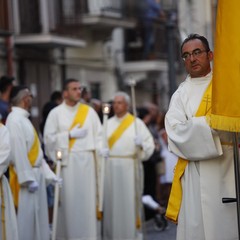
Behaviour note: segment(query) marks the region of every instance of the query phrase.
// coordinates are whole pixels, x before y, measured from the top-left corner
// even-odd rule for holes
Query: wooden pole
[[[54,200],[53,216],[52,233],[52,240],[56,240],[57,222],[58,214],[59,200],[59,196],[60,188],[59,184],[56,183],[55,185]],[[56,173],[57,178],[60,178],[61,176],[61,167],[62,153],[59,149],[56,153],[57,155]]]
[[[141,185],[142,179],[141,174],[141,170],[139,160],[140,148],[138,147],[136,147],[136,158],[134,162],[135,162],[135,175],[136,201],[136,226],[142,233],[143,231],[143,224],[142,209],[141,198],[142,200]],[[136,119],[137,118],[136,103],[135,91],[136,81],[132,78],[130,78],[129,83],[131,89],[132,109],[134,117],[134,123],[135,133],[136,137],[138,135],[138,131]]]
[[[104,188],[105,170],[105,165],[106,157],[102,157],[101,162],[101,171],[100,178],[99,195],[99,211],[102,212],[103,210],[103,204]],[[102,107],[103,117],[103,148],[108,148],[107,135],[107,124],[108,116],[110,112],[110,104],[106,103],[104,103]]]
[[[237,239],[240,239],[240,201],[240,169],[239,148],[238,137],[238,133],[234,132],[233,135],[233,143],[234,161],[234,166],[235,180],[236,198],[229,198],[231,197],[222,198],[222,202],[225,203],[229,203],[236,202],[237,206],[238,230],[238,234],[239,238]]]

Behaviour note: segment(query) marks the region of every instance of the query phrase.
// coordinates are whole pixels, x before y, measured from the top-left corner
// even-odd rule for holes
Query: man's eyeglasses
[[[183,53],[182,58],[185,62],[186,61],[190,60],[191,56],[193,56],[195,58],[199,57],[203,54],[201,53],[207,52],[206,50],[196,49],[192,51],[192,53],[187,52]]]

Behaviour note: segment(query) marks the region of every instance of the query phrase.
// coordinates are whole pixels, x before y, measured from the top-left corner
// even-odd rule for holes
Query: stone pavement
[[[176,240],[176,225],[170,222],[168,222],[168,227],[164,231],[160,231],[156,229],[153,218],[152,220],[147,221],[145,224],[145,235],[144,240]]]

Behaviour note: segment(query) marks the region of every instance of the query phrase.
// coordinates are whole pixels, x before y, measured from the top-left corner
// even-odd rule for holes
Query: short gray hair
[[[126,93],[122,91],[118,91],[120,92],[116,92],[114,95],[113,99],[115,99],[115,97],[120,96],[124,98],[128,106],[130,107],[131,103],[131,101],[130,96]]]
[[[18,91],[16,91],[14,95],[11,96],[11,102],[13,106],[18,106],[22,99],[26,96],[31,95],[30,91],[29,90],[29,89],[24,87],[25,88],[20,89],[22,88],[19,88]]]

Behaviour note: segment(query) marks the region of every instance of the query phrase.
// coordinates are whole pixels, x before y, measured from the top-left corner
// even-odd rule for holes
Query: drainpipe
[[[7,75],[9,76],[13,76],[14,72],[13,70],[14,66],[13,68],[14,63],[13,58],[13,36],[11,35],[9,36],[7,36],[5,41],[6,49],[7,57],[6,55],[7,61]]]
[[[169,84],[169,100],[174,92],[175,92],[176,88],[176,72],[175,65],[176,57],[176,53],[175,42],[176,44],[174,32],[176,26],[174,21],[170,18],[171,19],[168,19],[166,26],[167,33],[167,37],[168,59],[168,66]]]

